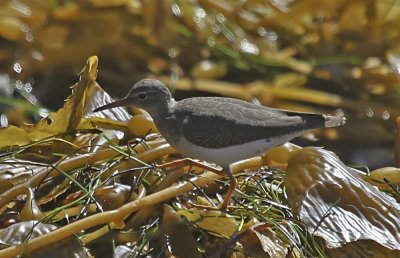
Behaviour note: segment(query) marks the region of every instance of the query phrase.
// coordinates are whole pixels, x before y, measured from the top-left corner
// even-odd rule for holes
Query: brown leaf
[[[0,238],[4,244],[5,243],[13,245],[22,244],[26,239],[30,239],[42,236],[58,228],[54,225],[46,224],[32,220],[29,221],[21,222],[13,225],[7,228],[0,230]],[[24,255],[24,257],[60,257],[58,258],[67,257],[90,257],[86,250],[82,247],[80,241],[76,237],[72,236],[50,245],[46,247],[29,254]]]
[[[389,250],[400,250],[400,206],[395,200],[368,183],[353,169],[346,166],[331,152],[319,148],[307,147],[293,153],[289,160],[285,183],[287,191],[289,205],[292,209],[294,214],[300,219],[310,233],[322,237],[330,248],[339,248],[351,243],[369,248],[358,248],[359,256],[362,252],[365,257],[375,257],[385,253]],[[347,256],[352,257],[350,248],[343,253],[349,252]],[[366,242],[376,242],[374,245],[365,245]]]

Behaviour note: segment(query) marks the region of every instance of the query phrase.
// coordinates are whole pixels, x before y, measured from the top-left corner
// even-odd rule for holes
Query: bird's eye
[[[146,100],[147,99],[147,95],[145,93],[141,93],[137,95],[138,99],[142,101]]]

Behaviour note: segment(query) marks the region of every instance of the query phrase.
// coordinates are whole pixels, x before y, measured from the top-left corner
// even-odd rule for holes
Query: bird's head
[[[165,84],[158,80],[152,79],[144,79],[134,84],[134,85],[129,92],[125,97],[119,100],[96,109],[93,111],[95,112],[116,107],[127,106],[131,105],[145,110],[152,114],[156,114],[168,108],[169,101],[172,99],[171,95],[168,89]]]

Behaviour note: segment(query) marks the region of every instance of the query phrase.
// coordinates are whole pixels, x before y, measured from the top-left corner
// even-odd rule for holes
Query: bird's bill
[[[109,104],[107,104],[103,106],[99,107],[92,111],[95,112],[96,112],[117,107],[126,106],[127,104],[126,98],[122,98],[122,99],[116,101]]]

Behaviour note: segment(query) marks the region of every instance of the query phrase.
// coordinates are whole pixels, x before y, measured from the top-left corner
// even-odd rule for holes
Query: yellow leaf
[[[25,129],[14,126],[8,126],[8,127],[0,129],[0,146],[2,147],[16,145],[22,145],[30,143],[30,139]]]
[[[82,121],[85,106],[87,103],[94,89],[96,83],[98,60],[97,56],[93,56],[88,59],[87,64],[81,73],[79,82],[72,86],[72,94],[66,101],[63,107],[56,112],[51,113],[47,118],[43,119],[34,125],[30,125],[25,128],[20,128],[13,126],[0,129],[0,148],[12,145],[25,145],[37,140],[61,133],[79,128],[80,129],[92,129],[93,127],[86,120]]]
[[[223,236],[230,237],[237,231],[238,227],[236,220],[232,217],[225,213],[219,211],[209,210],[196,210],[192,213],[187,210],[180,210],[177,212],[181,215],[183,215],[192,221],[196,221],[196,225],[205,230],[208,230],[210,234],[220,237]]]
[[[28,129],[28,131],[33,139],[39,139],[43,137],[35,138],[36,134],[41,135],[40,131],[45,132],[48,136],[76,129],[82,118],[85,105],[87,101],[87,97],[91,95],[94,87],[97,75],[98,57],[93,56],[88,59],[87,64],[81,73],[79,82],[72,87],[72,94],[66,101],[63,107],[56,112],[50,114],[48,118],[37,123]]]

